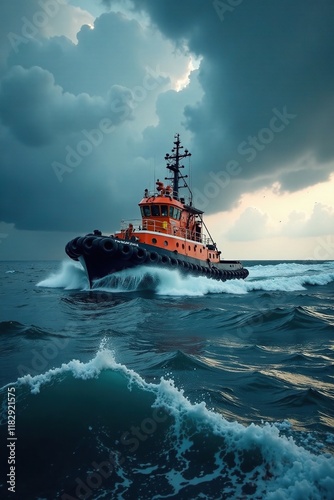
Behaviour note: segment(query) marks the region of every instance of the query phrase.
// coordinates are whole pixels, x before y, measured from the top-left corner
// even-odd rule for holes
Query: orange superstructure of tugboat
[[[91,286],[95,280],[123,270],[140,266],[156,266],[179,270],[183,274],[201,276],[222,281],[233,279],[245,279],[248,275],[248,270],[243,267],[239,260],[221,260],[221,254],[213,240],[203,220],[203,212],[193,206],[191,191],[186,181],[187,176],[180,173],[184,166],[180,164],[181,160],[191,155],[187,149],[183,151],[178,133],[176,134],[172,153],[165,156],[166,166],[172,176],[164,179],[171,182],[166,185],[158,180],[156,184],[156,191],[152,193],[145,189],[143,198],[140,202],[141,219],[129,221],[122,221],[121,229],[111,235],[104,235],[98,230],[83,236],[79,236],[67,243],[65,250],[69,257],[75,260],[79,260],[85,269]],[[189,195],[187,200],[179,194],[181,188],[187,188]]]

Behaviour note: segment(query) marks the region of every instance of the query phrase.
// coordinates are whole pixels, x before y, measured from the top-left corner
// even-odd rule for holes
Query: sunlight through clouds
[[[196,201],[209,217],[215,241],[228,245],[229,258],[240,248],[244,258],[263,258],[263,253],[277,252],[279,239],[286,239],[285,252],[295,259],[303,252],[302,239],[311,248],[317,238],[333,234],[333,192],[334,152],[330,126],[334,80],[330,55],[334,49],[334,38],[330,21],[334,14],[334,4],[324,0],[321,11],[311,2],[306,10],[302,1],[287,3],[285,9],[266,3],[262,5],[260,17],[258,9],[245,1],[225,14],[223,20],[212,4],[202,0],[197,2],[172,0],[136,0],[123,2],[76,0],[17,0],[16,4],[6,1],[0,6],[0,130],[2,163],[5,167],[1,185],[0,210],[3,225],[14,224],[15,231],[36,232],[87,232],[97,224],[110,233],[118,227],[120,217],[138,216],[137,205],[143,185],[152,181],[153,172],[161,171],[165,154],[175,133],[180,132],[182,143],[193,153],[188,166]],[[4,259],[20,253],[12,238],[3,238],[1,249]],[[16,195],[27,208],[23,211],[17,210]],[[59,257],[63,257],[63,245],[59,244]]]

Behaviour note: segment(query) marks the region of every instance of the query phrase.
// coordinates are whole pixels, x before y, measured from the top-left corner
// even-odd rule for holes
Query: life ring
[[[104,238],[101,240],[96,242],[98,246],[105,254],[112,255],[116,253],[118,249],[118,244],[114,239],[110,238]]]
[[[93,247],[94,239],[95,241],[95,236],[89,236],[85,237],[82,243],[82,244],[84,251],[85,254],[88,255],[91,253]]]
[[[133,260],[137,263],[144,263],[147,257],[147,253],[145,249],[138,247],[134,247],[133,250]]]
[[[131,245],[126,244],[122,244],[120,249],[120,253],[123,260],[128,260],[132,257],[133,253],[133,249]]]

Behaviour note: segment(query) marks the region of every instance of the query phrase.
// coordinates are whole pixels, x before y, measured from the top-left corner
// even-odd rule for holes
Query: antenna
[[[189,156],[188,160],[188,164],[189,178],[189,189],[191,193],[192,196],[192,184],[191,167],[191,159]]]
[[[175,138],[174,145],[175,145],[172,150],[172,154],[166,154],[165,159],[167,162],[166,168],[173,172],[173,178],[164,178],[167,180],[173,180],[173,196],[175,199],[179,199],[179,180],[180,178],[184,179],[189,176],[184,176],[180,173],[180,169],[185,167],[184,165],[180,165],[180,160],[187,157],[192,156],[187,149],[182,154],[181,152],[182,148],[180,140],[178,132],[174,137]],[[185,181],[185,186],[180,187],[188,187]]]

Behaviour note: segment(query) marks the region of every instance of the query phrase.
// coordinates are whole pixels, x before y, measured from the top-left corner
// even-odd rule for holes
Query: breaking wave
[[[21,481],[25,488],[25,498],[90,498],[96,488],[107,498],[141,499],[184,498],[213,498],[232,499],[236,498],[290,500],[302,498],[330,499],[334,490],[334,459],[328,455],[309,451],[302,443],[296,444],[293,438],[284,436],[284,423],[243,426],[236,422],[229,422],[219,414],[209,410],[204,402],[192,403],[172,381],[162,378],[157,382],[146,382],[138,373],[115,361],[113,352],[107,348],[104,340],[95,357],[86,363],[74,360],[36,376],[27,375],[18,379],[15,384],[20,400],[18,405],[17,434],[20,450],[17,460],[22,461]],[[63,475],[61,467],[66,456],[67,476]],[[33,461],[30,451],[35,449]],[[38,496],[35,490],[38,483]],[[5,433],[2,425],[0,432]]]
[[[160,295],[183,296],[202,296],[208,294],[244,294],[254,291],[296,291],[305,290],[307,286],[317,285],[319,286],[326,285],[334,281],[334,261],[320,263],[289,263],[252,265],[248,266],[250,276],[245,280],[234,280],[222,282],[204,277],[184,276],[177,271],[143,266],[132,269],[125,270],[95,281],[93,289],[111,292],[130,292],[144,290],[151,290]],[[68,290],[78,289],[85,290],[89,288],[84,269],[78,262],[63,261],[59,270],[37,284],[39,287],[62,288]]]

